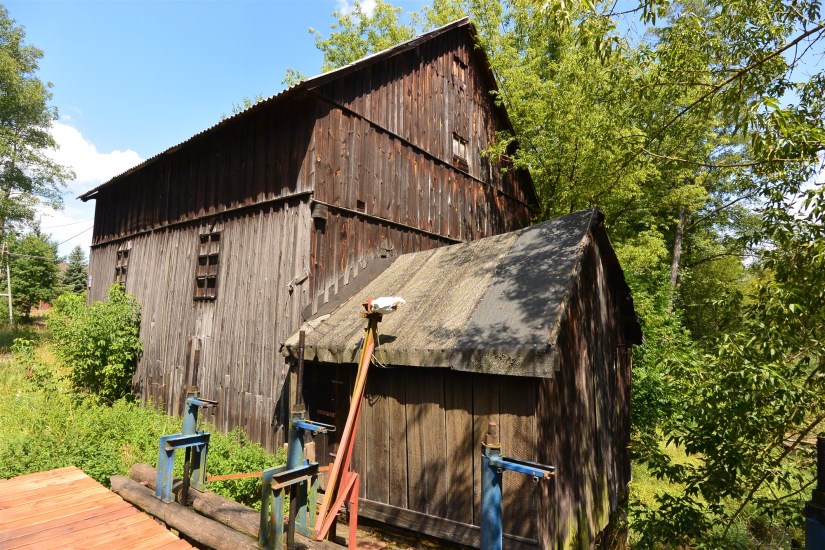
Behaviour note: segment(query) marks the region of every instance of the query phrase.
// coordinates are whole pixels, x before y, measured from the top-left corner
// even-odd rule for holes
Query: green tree
[[[58,264],[57,245],[36,228],[21,238],[10,239],[9,244],[12,296],[14,308],[24,319],[29,320],[32,307],[38,306],[41,301],[47,302],[56,297],[60,274]]]
[[[62,282],[64,286],[69,292],[80,293],[84,292],[87,288],[88,274],[88,267],[85,254],[82,248],[79,245],[74,247],[67,258],[67,266],[63,276]]]
[[[16,26],[5,7],[0,4],[0,240],[4,237],[10,225],[30,223],[34,219],[35,207],[41,203],[58,209],[62,204],[62,194],[65,188],[65,181],[74,177],[71,170],[52,161],[45,152],[57,146],[49,131],[52,121],[57,118],[57,110],[49,105],[51,85],[43,82],[37,77],[38,63],[43,54],[41,50],[24,42],[25,34],[22,27]]]

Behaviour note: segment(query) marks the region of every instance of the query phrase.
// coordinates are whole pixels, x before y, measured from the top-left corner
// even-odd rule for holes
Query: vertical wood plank
[[[444,374],[446,427],[446,492],[447,498],[446,517],[467,524],[473,524],[473,473],[478,453],[473,450],[473,387],[471,374],[450,371]]]
[[[472,386],[473,396],[473,448],[476,458],[473,471],[473,504],[474,508],[473,525],[480,525],[480,489],[481,485],[480,470],[480,457],[481,447],[490,422],[496,422],[500,427],[499,404],[499,377],[481,374],[474,374]]]

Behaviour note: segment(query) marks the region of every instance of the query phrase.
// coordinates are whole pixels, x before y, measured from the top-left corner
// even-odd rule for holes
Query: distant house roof
[[[622,303],[624,335],[628,343],[641,343],[641,333],[633,308],[630,292],[603,228],[603,215],[596,209],[575,213],[510,233],[398,257],[386,270],[329,314],[312,319],[301,328],[305,331],[305,359],[337,363],[357,363],[365,322],[360,316],[361,304],[371,297],[400,295],[408,302],[395,312],[385,316],[379,326],[378,360],[387,364],[424,367],[445,367],[458,370],[520,376],[553,377],[554,350],[561,322],[589,239],[597,238],[602,246],[608,279],[614,286]],[[297,352],[298,332],[284,343],[283,353],[294,358]]]
[[[470,19],[465,17],[402,43],[365,57],[342,67],[305,80],[294,86],[256,104],[196,134],[183,142],[168,149],[150,158],[138,165],[116,176],[97,187],[77,197],[84,201],[92,199],[102,189],[113,185],[126,176],[139,170],[227,126],[240,119],[251,115],[297,94],[317,88],[333,80],[347,76],[370,65],[387,59],[415,48],[429,40],[456,29],[463,29],[473,37],[477,36],[475,28]],[[476,49],[481,71],[491,90],[497,90],[497,85],[487,58],[482,49]],[[497,106],[494,107],[503,118],[508,126],[513,127],[505,110]]]

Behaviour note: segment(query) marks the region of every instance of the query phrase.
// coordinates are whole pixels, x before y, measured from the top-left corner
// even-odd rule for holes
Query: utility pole
[[[2,256],[6,265],[6,271],[7,293],[3,294],[0,294],[0,297],[7,297],[8,301],[8,308],[9,324],[13,325],[12,300],[10,270],[10,256],[8,246],[6,241],[3,242]]]

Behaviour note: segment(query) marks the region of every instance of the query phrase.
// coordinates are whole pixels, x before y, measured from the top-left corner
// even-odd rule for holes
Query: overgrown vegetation
[[[140,311],[135,297],[127,294],[121,284],[114,283],[110,286],[107,301],[87,304],[85,294],[65,293],[58,298],[49,316],[48,324],[54,339],[54,346],[57,356],[67,369],[67,377],[75,391],[89,393],[109,402],[131,395],[131,383],[138,356],[142,348],[139,338]]]
[[[74,465],[107,486],[110,475],[127,475],[131,465],[140,461],[157,466],[158,442],[160,436],[181,431],[181,421],[149,406],[141,407],[131,399],[121,398],[110,402],[92,394],[80,395],[74,392],[65,367],[56,368],[48,337],[43,329],[29,329],[22,331],[0,331],[0,414],[4,421],[0,425],[0,478]],[[204,429],[211,431],[208,471],[210,475],[257,471],[284,462],[282,454],[272,456],[258,445],[251,442],[240,429],[223,435],[213,427],[205,425]],[[211,490],[249,506],[259,506],[260,494],[259,479],[217,482],[209,485]],[[176,475],[181,475],[183,453],[177,453]],[[9,355],[8,339],[19,334],[11,346],[13,353]]]

